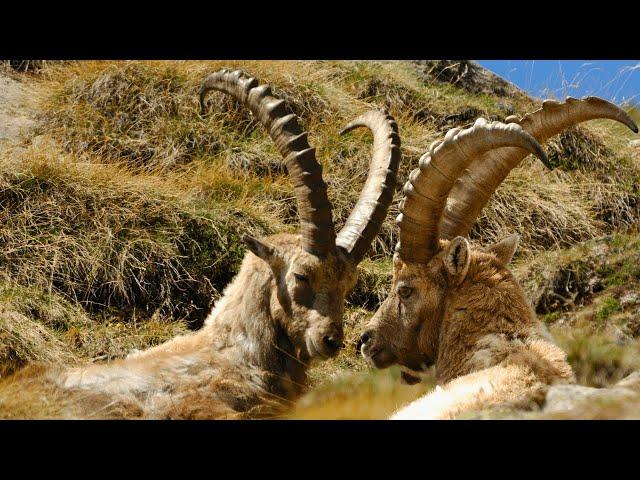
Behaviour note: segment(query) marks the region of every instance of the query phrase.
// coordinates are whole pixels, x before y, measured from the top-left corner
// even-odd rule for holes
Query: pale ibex
[[[452,418],[464,412],[502,404],[522,406],[541,399],[550,384],[574,382],[574,376],[562,350],[556,346],[544,326],[537,318],[524,292],[506,267],[516,250],[519,236],[511,236],[485,249],[472,248],[466,238],[475,220],[489,198],[509,173],[531,151],[545,161],[545,156],[539,144],[568,127],[589,119],[606,118],[621,122],[637,133],[637,126],[623,110],[599,98],[589,97],[582,100],[569,98],[565,102],[545,101],[541,109],[522,118],[508,117],[509,125],[479,119],[472,128],[450,130],[442,142],[435,142],[406,182],[398,223],[400,232],[393,263],[393,280],[390,294],[366,326],[359,343],[363,356],[378,369],[400,364],[404,381],[415,384],[428,366],[435,365],[437,389],[396,414],[393,418]]]
[[[91,393],[93,409],[96,403],[95,394],[104,396],[108,405],[115,404],[128,415],[157,418],[233,418],[241,414],[260,415],[270,414],[294,400],[305,387],[309,362],[335,356],[343,344],[342,318],[345,297],[355,285],[357,268],[381,226],[393,197],[400,158],[400,142],[395,121],[387,112],[369,111],[350,123],[342,133],[357,127],[367,127],[373,132],[374,142],[369,173],[358,201],[342,229],[336,236],[322,170],[294,114],[287,113],[284,101],[274,97],[269,87],[239,71],[222,70],[207,76],[200,90],[201,110],[205,110],[205,97],[210,90],[225,92],[249,108],[255,117],[266,129],[281,154],[294,185],[300,223],[300,234],[279,234],[260,240],[245,235],[244,241],[249,250],[236,277],[228,286],[199,331],[176,338],[161,345],[116,361],[55,372],[47,369],[43,375],[67,391]],[[84,416],[87,410],[71,410],[67,415]]]

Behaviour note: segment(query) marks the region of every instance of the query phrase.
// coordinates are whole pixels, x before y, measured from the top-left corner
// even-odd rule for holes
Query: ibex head
[[[294,185],[301,231],[299,236],[279,235],[260,240],[245,235],[244,240],[249,250],[269,266],[277,288],[277,294],[269,307],[302,358],[325,358],[335,355],[343,342],[342,316],[345,296],[355,285],[357,264],[361,261],[381,226],[393,197],[400,156],[400,142],[395,121],[388,113],[376,111],[367,112],[348,125],[342,133],[361,126],[369,128],[375,138],[368,176],[357,203],[342,229],[336,236],[326,185],[322,177],[322,166],[316,161],[315,149],[311,147],[294,114],[287,113],[284,101],[274,97],[269,87],[238,71],[221,70],[208,76],[203,82],[200,93],[200,101],[203,112],[205,95],[211,90],[218,90],[231,95],[242,104],[247,106],[266,129],[281,154]]]
[[[442,142],[435,142],[428,153],[421,158],[419,168],[412,172],[404,188],[405,197],[401,204],[401,213],[397,220],[400,230],[393,266],[393,283],[388,297],[365,327],[359,343],[363,357],[380,369],[397,363],[403,367],[403,378],[409,383],[416,383],[425,368],[436,362],[443,338],[464,334],[459,328],[470,330],[486,328],[482,321],[495,321],[499,311],[507,307],[516,312],[529,307],[524,294],[506,268],[517,247],[518,237],[514,235],[486,249],[472,249],[466,238],[476,218],[492,194],[508,174],[529,153],[534,153],[548,166],[548,162],[540,144],[563,129],[588,119],[605,118],[617,120],[637,132],[637,127],[625,112],[606,101],[593,97],[581,100],[569,99],[564,103],[546,101],[541,109],[520,119],[509,116],[506,124],[478,119],[473,127],[463,130],[456,128],[449,131]],[[456,318],[473,318],[477,325],[456,325]]]

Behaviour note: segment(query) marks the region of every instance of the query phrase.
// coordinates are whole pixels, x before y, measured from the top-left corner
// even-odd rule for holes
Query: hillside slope
[[[468,126],[480,115],[492,120],[537,109],[538,103],[471,64],[460,66],[457,62],[213,61],[49,62],[36,73],[0,72],[0,81],[12,85],[17,97],[0,97],[0,114],[12,109],[5,123],[16,126],[0,144],[0,372],[3,376],[32,361],[71,363],[117,358],[134,349],[156,344],[188,328],[198,328],[221,291],[235,273],[245,249],[239,241],[241,234],[264,235],[298,228],[293,191],[273,144],[248,113],[227,97],[211,94],[206,117],[199,116],[197,92],[203,76],[221,67],[240,68],[268,83],[300,118],[323,165],[338,229],[342,226],[364,183],[371,144],[369,133],[357,131],[341,138],[338,133],[355,116],[372,107],[386,107],[398,122],[404,155],[395,198],[421,155],[452,126]],[[528,157],[497,191],[472,232],[472,239],[488,243],[515,231],[523,236],[516,269],[539,312],[565,347],[584,384],[608,385],[636,366],[638,310],[622,299],[632,293],[634,282],[569,287],[571,303],[549,300],[577,267],[560,268],[578,247],[585,259],[600,247],[595,239],[611,234],[621,244],[603,254],[605,268],[616,269],[618,257],[640,251],[636,234],[640,225],[640,150],[629,145],[629,133],[611,122],[596,121],[573,128],[547,143],[547,151],[556,169],[550,172]],[[312,369],[314,388],[292,415],[303,417],[378,418],[431,387],[428,382],[414,388],[400,385],[398,371],[370,372],[353,349],[359,326],[383,300],[390,281],[390,253],[396,241],[396,200],[362,270],[346,316],[348,348],[338,357]],[[619,314],[626,314],[623,343],[602,325],[615,325]],[[561,273],[544,271],[538,284],[532,285],[542,266],[555,265]],[[610,315],[598,314],[602,301],[612,309]],[[583,309],[596,311],[592,320]],[[629,279],[638,278],[632,267]]]

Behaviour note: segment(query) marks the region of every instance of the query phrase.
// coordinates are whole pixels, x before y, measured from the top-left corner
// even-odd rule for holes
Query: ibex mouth
[[[366,345],[362,347],[362,354],[364,358],[367,362],[373,366],[378,369],[384,369],[389,367],[393,365],[397,362],[396,356],[386,350],[382,348],[373,349],[366,351]]]
[[[414,385],[421,382],[421,378],[412,375],[404,371],[401,372],[401,377],[404,382],[409,385]]]
[[[428,375],[427,370],[434,364],[430,360],[425,357],[424,361],[417,365],[413,365],[409,367],[405,365],[400,365],[401,373],[402,380],[409,385],[414,385],[420,382]]]

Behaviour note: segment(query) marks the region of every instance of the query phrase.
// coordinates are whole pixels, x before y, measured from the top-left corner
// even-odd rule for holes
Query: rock
[[[414,60],[413,63],[417,72],[425,82],[433,82],[450,83],[473,93],[495,95],[501,97],[529,97],[526,93],[508,81],[471,60]],[[504,111],[508,114],[514,113],[513,108],[508,103],[503,102],[505,107]]]
[[[576,419],[586,414],[596,412],[612,406],[622,406],[640,401],[640,371],[636,371],[609,388],[596,388],[577,385],[557,385],[549,388],[542,411],[546,414],[554,414],[561,413],[573,417],[572,410]]]
[[[623,388],[635,391],[635,392],[640,393],[640,370],[632,373],[615,384],[615,388]]]
[[[640,139],[635,139],[637,140],[631,140],[629,143],[630,146],[635,147],[640,147]]]
[[[557,385],[552,387],[548,390],[543,410],[546,412],[553,412],[573,409],[580,402],[593,397],[601,389],[576,385]]]
[[[640,293],[632,292],[628,292],[626,293],[620,297],[620,303],[621,307],[625,307],[640,304]]]

